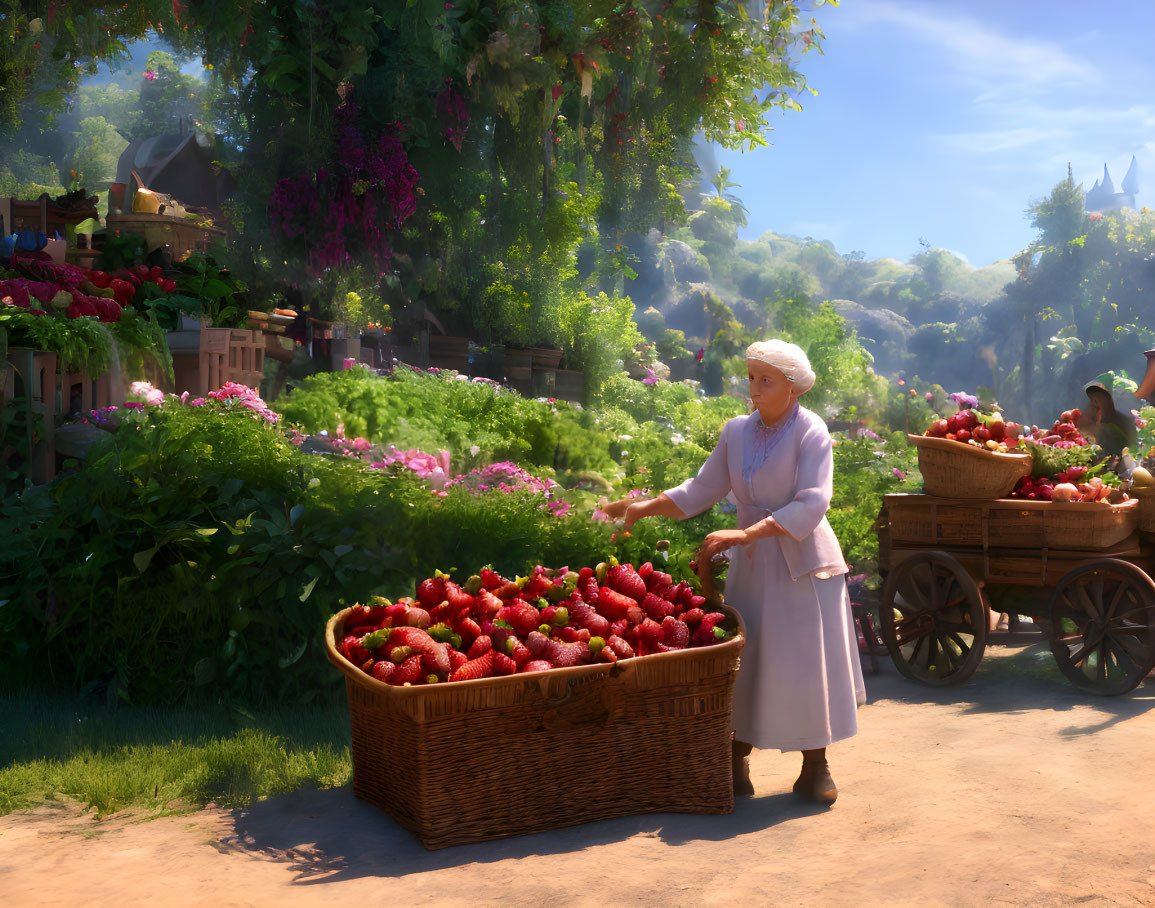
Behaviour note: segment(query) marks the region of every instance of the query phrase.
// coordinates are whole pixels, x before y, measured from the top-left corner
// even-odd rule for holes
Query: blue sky
[[[1024,211],[1066,176],[1069,161],[1076,180],[1089,190],[1107,163],[1117,190],[1134,153],[1139,166],[1138,204],[1155,207],[1155,68],[1151,47],[1155,32],[1155,4],[1147,0],[1114,0],[1101,4],[1063,0],[846,0],[837,7],[820,6],[813,14],[826,36],[824,57],[813,52],[803,55],[799,67],[818,96],[802,95],[803,111],[774,115],[769,147],[743,153],[718,151],[718,159],[742,187],[734,191],[749,209],[749,225],[741,237],[753,240],[767,230],[831,240],[841,254],[861,249],[868,258],[893,257],[904,260],[921,251],[920,240],[952,250],[977,267],[1014,255],[1035,237]]]

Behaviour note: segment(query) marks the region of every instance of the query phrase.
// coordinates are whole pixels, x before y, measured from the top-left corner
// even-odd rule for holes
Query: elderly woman
[[[816,380],[802,349],[778,339],[752,344],[746,351],[752,413],[728,421],[713,452],[695,477],[649,500],[622,499],[604,508],[613,518],[624,517],[626,529],[644,517],[661,516],[682,519],[697,515],[728,496],[737,503],[738,528],[708,534],[697,553],[700,564],[722,551],[732,550],[726,585],[727,602],[743,616],[748,634],[735,687],[733,760],[735,794],[753,795],[747,759],[752,747],[802,752],[802,769],[793,791],[802,798],[830,806],[838,796],[826,758],[825,747],[857,733],[856,708],[866,700],[845,578],[847,568],[838,542],[825,516],[831,499],[833,471],[832,441],[823,420],[797,402]]]

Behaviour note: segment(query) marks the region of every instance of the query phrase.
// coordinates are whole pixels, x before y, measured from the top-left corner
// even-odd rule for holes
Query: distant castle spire
[[[1135,156],[1133,154],[1129,168],[1122,182],[1121,187],[1122,191],[1132,195],[1136,195],[1138,191],[1138,186],[1137,163]]]
[[[1103,176],[1100,188],[1103,193],[1115,194],[1115,189],[1106,164],[1104,164]]]
[[[1085,195],[1085,211],[1090,212],[1100,212],[1125,208],[1136,209],[1136,196],[1138,191],[1137,159],[1133,156],[1128,170],[1122,184],[1122,191],[1117,193],[1105,162],[1101,181],[1097,180],[1093,186]]]

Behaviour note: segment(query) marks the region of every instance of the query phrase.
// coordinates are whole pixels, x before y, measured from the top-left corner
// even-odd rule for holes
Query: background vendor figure
[[[684,519],[701,513],[731,494],[737,505],[738,529],[716,531],[705,538],[696,556],[703,565],[717,553],[733,548],[726,584],[726,602],[743,616],[748,636],[735,686],[733,763],[735,794],[753,795],[746,758],[753,747],[803,752],[802,771],[793,789],[800,797],[832,805],[838,795],[824,754],[827,745],[857,733],[856,709],[866,698],[845,580],[846,565],[838,542],[825,516],[832,494],[833,463],[832,440],[822,418],[798,404],[798,398],[812,387],[816,378],[802,348],[776,339],[753,344],[747,350],[747,368],[754,413],[727,421],[716,447],[696,476],[650,500],[622,499],[603,508],[612,518],[624,517],[626,530],[643,517],[661,516]]]

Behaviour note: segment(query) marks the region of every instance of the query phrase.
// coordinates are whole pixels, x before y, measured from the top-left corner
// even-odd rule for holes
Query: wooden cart
[[[1155,538],[1139,530],[1137,501],[1116,505],[1011,500],[971,501],[916,494],[887,495],[876,526],[880,542],[880,568],[884,581],[880,602],[880,631],[899,672],[931,687],[957,684],[975,672],[986,645],[991,610],[1032,616],[1043,629],[1061,671],[1078,688],[1113,696],[1133,690],[1155,667]]]

